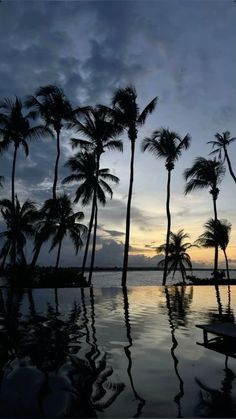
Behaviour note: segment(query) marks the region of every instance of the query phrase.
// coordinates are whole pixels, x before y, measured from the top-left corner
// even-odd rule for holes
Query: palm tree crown
[[[188,134],[182,139],[177,133],[168,129],[160,128],[162,129],[154,131],[150,138],[145,138],[142,143],[142,152],[147,150],[153,154],[157,158],[165,159],[166,163],[166,170],[173,170],[175,162],[179,159],[183,151],[188,149],[190,145],[191,139],[190,135]]]
[[[189,236],[186,232],[185,234],[183,228],[176,233],[170,232],[170,238],[168,256],[168,274],[173,271],[173,279],[177,269],[180,269],[184,283],[186,278],[186,267],[192,269],[192,265],[190,256],[186,251],[195,245],[188,242],[183,243],[185,239],[189,238]],[[166,243],[161,245],[156,249],[157,253],[166,253]],[[158,266],[163,267],[165,264],[165,258],[159,262]]]
[[[112,189],[106,181],[110,181],[115,183],[119,183],[119,178],[111,174],[108,168],[100,169],[98,171],[98,178],[97,175],[97,169],[96,158],[94,154],[88,153],[78,153],[78,154],[70,158],[66,164],[66,165],[73,173],[65,178],[61,183],[68,184],[66,183],[77,182],[81,184],[77,187],[76,196],[74,202],[78,202],[81,198],[82,205],[88,205],[91,201],[95,190],[99,202],[101,202],[104,206],[106,203],[106,198],[105,193],[109,194],[111,198],[113,194]]]
[[[106,150],[114,150],[123,151],[123,146],[122,141],[116,138],[121,130],[112,120],[107,108],[100,106],[93,107],[88,107],[84,109],[84,111],[79,110],[77,118],[76,112],[70,125],[76,132],[81,134],[87,139],[85,140],[83,139],[71,138],[71,143],[73,148],[78,147],[85,150],[94,152],[96,156],[100,157],[102,153]]]
[[[236,137],[234,137],[230,138],[230,131],[226,131],[221,134],[217,133],[215,135],[216,140],[212,141],[207,142],[212,145],[213,151],[209,154],[216,155],[217,155],[220,160],[223,156],[223,163],[226,159],[227,162],[229,171],[231,175],[235,182],[236,182],[236,177],[233,171],[230,159],[228,153],[227,149],[230,144],[236,140]]]
[[[221,182],[223,178],[225,173],[225,169],[220,161],[208,159],[201,157],[195,159],[192,167],[185,170],[184,175],[185,179],[187,182],[185,190],[185,194],[189,193],[196,189],[201,189],[210,188],[210,193],[212,194],[213,198],[217,199],[219,193],[219,189],[218,187]]]

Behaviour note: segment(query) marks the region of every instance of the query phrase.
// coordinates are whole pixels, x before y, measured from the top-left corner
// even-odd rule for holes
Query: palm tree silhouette
[[[57,153],[54,170],[53,193],[53,199],[57,199],[57,192],[58,170],[60,155],[61,152],[60,147],[60,137],[61,131],[64,126],[65,122],[71,120],[73,113],[72,108],[69,101],[61,88],[55,85],[46,85],[48,86],[41,87],[35,92],[35,96],[28,96],[25,102],[26,106],[33,109],[39,117],[40,117],[44,120],[45,124],[48,129],[53,129],[56,135],[56,139]]]
[[[138,128],[144,124],[148,115],[152,113],[155,108],[157,101],[157,97],[154,98],[145,108],[141,113],[137,101],[137,96],[136,89],[132,86],[128,86],[125,88],[116,90],[113,96],[112,101],[113,109],[110,109],[110,113],[114,119],[115,125],[124,130],[127,130],[128,137],[130,141],[131,145],[130,175],[126,217],[126,231],[123,263],[122,282],[122,286],[126,285],[129,246],[130,232],[130,223],[131,205],[133,185],[134,175],[134,165],[135,145],[138,133]]]
[[[74,201],[77,203],[80,199],[83,206],[88,205],[92,200],[92,205],[89,225],[82,267],[81,270],[82,276],[84,275],[90,239],[93,223],[95,218],[94,228],[93,245],[92,260],[91,267],[92,272],[94,260],[96,240],[97,222],[97,202],[100,202],[104,206],[106,203],[106,192],[112,199],[113,192],[107,181],[116,183],[120,182],[118,178],[110,173],[108,168],[100,169],[97,170],[97,159],[95,154],[85,152],[83,153],[79,153],[69,159],[66,165],[72,172],[72,174],[63,179],[62,183],[67,184],[73,182],[78,182],[80,183],[76,191],[76,195]]]
[[[227,255],[226,250],[229,242],[229,238],[231,229],[231,223],[223,219],[219,220],[215,220],[211,218],[206,222],[204,226],[205,230],[199,237],[196,242],[200,246],[208,248],[213,247],[216,245],[220,247],[224,254],[225,260],[226,265],[227,279],[230,280],[229,271],[229,267]]]
[[[65,236],[68,234],[72,241],[75,249],[76,255],[83,244],[82,237],[86,234],[87,230],[86,226],[78,222],[83,220],[84,216],[83,212],[73,212],[70,199],[66,194],[61,197],[57,198],[56,203],[57,208],[56,215],[54,219],[52,219],[52,230],[51,228],[52,242],[50,251],[58,246],[56,262],[55,268],[58,269],[61,251],[62,242]],[[42,211],[46,213],[50,210],[55,201],[54,199],[50,199],[45,202],[44,207]]]
[[[79,109],[77,113],[75,110],[74,116],[69,126],[84,136],[86,140],[74,138],[71,139],[72,148],[78,147],[82,150],[93,152],[95,156],[96,168],[96,178],[98,181],[101,155],[107,150],[114,150],[123,151],[123,146],[122,141],[116,138],[121,129],[118,125],[114,124],[109,112],[109,109],[103,106],[99,105],[98,106]],[[96,234],[96,225],[94,225],[94,236],[92,253],[90,269],[89,280],[91,282],[92,273],[95,254]],[[94,190],[94,198],[92,202],[92,225],[94,218],[96,222],[97,214],[96,190]],[[83,263],[82,275],[86,264]],[[87,259],[87,252],[86,257]]]
[[[12,143],[14,147],[11,180],[11,190],[12,212],[12,216],[14,216],[15,196],[15,173],[17,153],[20,145],[24,150],[27,157],[29,153],[29,148],[27,142],[28,140],[40,138],[40,137],[51,134],[49,130],[41,125],[33,126],[35,127],[30,126],[31,121],[36,118],[35,112],[31,111],[24,115],[23,112],[23,106],[21,100],[17,97],[13,100],[6,98],[0,104],[1,113],[0,114],[0,135],[2,139],[0,146],[1,151],[6,150]],[[15,233],[12,232],[13,241],[12,254],[12,260],[14,266],[16,262],[16,254],[14,237]],[[12,227],[14,226],[14,222],[12,222]]]
[[[221,134],[216,132],[215,136],[216,140],[210,141],[209,140],[208,144],[211,144],[213,149],[215,149],[209,154],[214,155],[218,155],[219,159],[221,160],[223,153],[223,163],[226,159],[228,167],[228,168],[231,175],[235,183],[236,183],[236,177],[233,171],[230,159],[228,153],[227,149],[230,144],[236,140],[236,137],[234,137],[230,138],[230,131],[226,131]]]
[[[17,198],[15,198],[15,204],[13,209],[11,200],[6,199],[0,200],[0,207],[2,216],[6,224],[7,230],[0,233],[0,238],[4,238],[4,242],[0,254],[0,259],[2,259],[1,267],[3,270],[8,256],[10,256],[11,260],[15,257],[14,253],[16,250],[16,256],[18,256],[20,264],[25,265],[27,264],[26,259],[24,252],[24,248],[26,244],[27,238],[33,238],[35,233],[36,223],[39,218],[39,214],[33,202],[28,200],[24,202],[22,206],[20,204]],[[12,221],[15,224],[12,227]]]
[[[225,173],[225,169],[220,161],[208,159],[201,157],[197,157],[194,162],[191,168],[186,169],[184,172],[184,176],[187,183],[185,189],[185,194],[189,193],[196,189],[203,189],[210,188],[210,193],[213,199],[214,217],[215,223],[217,220],[217,208],[216,203],[219,193],[219,185],[221,182]],[[214,278],[217,279],[218,275],[218,246],[216,241],[215,243],[215,247],[214,270]]]
[[[173,271],[172,281],[173,280],[177,269],[180,269],[183,281],[185,284],[186,276],[186,266],[192,270],[192,265],[190,256],[186,251],[195,245],[188,243],[182,242],[190,236],[186,232],[185,234],[183,228],[176,233],[170,232],[170,238],[168,254],[168,262],[167,266],[168,268],[167,275]],[[158,254],[164,252],[166,255],[166,243],[158,246],[156,250]],[[165,263],[165,258],[158,263],[159,267],[163,267]]]
[[[165,159],[165,166],[168,172],[167,187],[166,214],[167,212],[167,232],[166,236],[165,259],[163,277],[163,281],[162,285],[166,284],[168,265],[168,258],[171,224],[170,201],[170,195],[171,173],[175,166],[176,161],[180,158],[183,150],[187,150],[189,148],[191,139],[188,133],[183,139],[175,132],[163,128],[154,132],[150,138],[145,138],[142,143],[142,152],[147,150],[153,154],[157,158]]]

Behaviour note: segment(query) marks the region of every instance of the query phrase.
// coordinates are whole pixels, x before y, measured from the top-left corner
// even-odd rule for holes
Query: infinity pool
[[[137,286],[126,289],[116,288],[72,289],[47,289],[16,291],[4,288],[0,290],[0,417],[108,417],[112,418],[143,417],[236,417],[236,359],[196,344],[202,342],[202,331],[194,325],[220,320],[233,322],[236,308],[236,287],[193,286],[179,287]]]

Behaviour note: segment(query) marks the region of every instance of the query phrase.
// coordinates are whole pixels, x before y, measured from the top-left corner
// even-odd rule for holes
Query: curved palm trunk
[[[57,155],[55,164],[54,173],[53,191],[53,199],[56,199],[56,192],[58,176],[58,168],[60,156],[60,130],[58,130],[56,134],[57,148]]]
[[[92,275],[93,271],[95,257],[96,243],[97,224],[97,216],[98,210],[97,205],[97,201],[95,198],[94,223],[94,228],[93,243],[91,259],[90,271],[89,272],[88,285],[91,286]]]
[[[218,279],[218,245],[215,239],[215,249],[214,266],[214,279]],[[216,223],[218,219],[217,214],[216,199],[213,195],[213,201],[214,213],[214,217],[215,223]],[[216,237],[216,232],[215,235]]]
[[[228,153],[225,147],[224,148],[225,156],[228,166],[230,174],[236,184],[236,177],[233,171],[231,163],[229,158]]]
[[[130,181],[129,188],[127,205],[126,220],[126,234],[125,239],[124,254],[123,263],[122,280],[121,284],[122,286],[126,286],[127,275],[128,261],[129,246],[130,232],[130,218],[131,208],[132,192],[133,188],[134,172],[134,162],[135,144],[135,140],[131,140],[131,151],[130,172]]]
[[[140,401],[139,402],[138,404],[137,413],[132,417],[138,417],[141,415],[143,407],[144,406],[146,401],[141,397],[140,397],[135,388],[134,385],[132,374],[132,358],[130,349],[133,345],[131,334],[131,327],[129,317],[129,306],[127,288],[125,285],[123,288],[122,286],[124,305],[124,317],[126,329],[126,334],[128,342],[128,345],[124,347],[124,349],[126,356],[128,360],[128,364],[127,371],[130,382],[131,387],[136,400]]]
[[[162,285],[166,286],[167,273],[168,265],[169,245],[170,237],[171,223],[170,204],[170,192],[171,174],[171,170],[168,170],[167,190],[166,210],[167,216],[167,228],[166,243],[165,256],[165,260],[163,276],[163,280]]]
[[[84,276],[84,273],[87,259],[88,251],[90,240],[92,228],[94,220],[95,206],[96,198],[96,194],[94,191],[93,201],[92,206],[90,219],[86,244],[83,261],[81,271],[82,276]]]
[[[62,240],[62,238],[59,243],[58,249],[56,263],[55,268],[57,271],[59,264],[60,256],[61,252]]]
[[[224,254],[226,266],[227,277],[228,281],[230,281],[229,268],[228,260],[227,256],[226,251],[225,249],[222,249]]]
[[[171,334],[172,341],[171,354],[172,357],[174,362],[174,370],[177,378],[179,382],[179,390],[178,394],[174,397],[174,402],[177,404],[178,408],[178,416],[176,417],[182,417],[182,409],[180,401],[181,399],[184,395],[184,382],[181,376],[180,375],[178,368],[179,361],[175,353],[175,351],[178,345],[178,342],[175,335],[175,328],[173,320],[171,305],[169,293],[167,286],[165,288],[166,304],[167,308]]]
[[[15,145],[13,158],[12,171],[12,177],[11,181],[12,185],[12,209],[12,226],[11,226],[13,238],[12,249],[12,251],[13,267],[15,267],[16,263],[16,244],[15,229],[14,225],[15,221],[15,171],[16,163],[17,151],[18,147]]]

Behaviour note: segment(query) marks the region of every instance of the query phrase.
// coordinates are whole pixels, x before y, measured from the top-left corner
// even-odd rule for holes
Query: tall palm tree
[[[52,221],[52,227],[53,227],[51,232],[53,237],[51,246],[50,251],[58,246],[56,262],[55,268],[58,269],[61,252],[62,242],[66,235],[68,234],[73,243],[75,249],[76,255],[83,244],[82,239],[87,232],[87,227],[79,222],[83,220],[84,216],[83,212],[73,212],[70,199],[66,194],[61,197],[57,198],[57,210],[56,217]],[[46,201],[44,208],[46,213],[48,208],[50,210],[53,199]]]
[[[113,108],[110,113],[113,117],[116,125],[127,131],[128,137],[130,141],[131,147],[130,174],[130,178],[128,196],[126,216],[126,229],[123,264],[122,281],[122,286],[126,286],[128,260],[130,233],[130,227],[131,205],[134,176],[134,167],[135,145],[138,134],[138,128],[144,124],[148,115],[152,113],[156,106],[157,100],[157,96],[146,106],[141,113],[137,101],[137,94],[136,89],[132,86],[128,86],[125,88],[120,88],[113,94],[112,103]]]
[[[170,194],[171,174],[177,160],[181,157],[182,151],[186,150],[190,147],[191,138],[188,133],[183,139],[175,132],[163,128],[154,132],[150,138],[145,138],[142,143],[142,152],[147,150],[151,153],[157,158],[164,159],[166,168],[168,173],[167,186],[167,196],[166,203],[167,223],[166,244],[165,251],[165,259],[163,277],[163,285],[167,284],[166,283],[168,267],[168,258],[171,224],[170,201]]]
[[[227,149],[230,144],[236,140],[236,137],[234,137],[230,138],[230,131],[226,131],[221,134],[216,132],[215,136],[216,140],[210,141],[209,140],[208,144],[211,144],[213,149],[214,149],[210,154],[214,155],[218,155],[219,159],[221,159],[223,153],[223,163],[226,159],[228,167],[228,168],[231,175],[235,183],[236,183],[236,177],[233,171],[230,159],[228,153]]]
[[[176,233],[170,232],[170,239],[168,252],[167,269],[168,267],[167,274],[173,271],[172,279],[175,277],[176,270],[180,269],[183,281],[185,284],[186,276],[186,267],[192,269],[192,265],[190,256],[186,251],[195,245],[188,242],[183,243],[185,239],[189,238],[189,236],[186,232],[185,234],[183,228]],[[164,252],[166,255],[166,243],[158,246],[156,250],[158,254]],[[159,262],[158,266],[163,267],[165,264],[165,258]]]
[[[122,129],[112,120],[109,109],[103,106],[96,106],[94,107],[89,107],[75,111],[74,116],[69,126],[74,129],[78,133],[82,134],[82,136],[86,138],[86,140],[82,139],[72,138],[71,143],[73,148],[78,147],[82,150],[93,152],[96,159],[96,179],[98,179],[98,174],[100,167],[100,163],[101,155],[107,150],[114,150],[123,151],[123,146],[122,141],[116,138]],[[95,251],[96,231],[96,227],[94,227],[95,231],[90,270],[90,277],[91,279]],[[94,191],[94,199],[92,203],[92,212],[95,218],[97,211],[96,191]]]
[[[110,182],[118,183],[119,179],[110,173],[108,168],[97,170],[97,163],[95,154],[85,152],[83,153],[79,153],[69,159],[66,165],[73,173],[65,178],[62,183],[67,184],[73,182],[78,182],[79,185],[76,191],[76,194],[74,202],[78,202],[80,199],[83,206],[90,204],[92,201],[92,206],[88,231],[82,267],[82,275],[84,274],[91,234],[94,218],[95,216],[93,248],[93,261],[94,257],[96,240],[97,220],[97,201],[104,205],[106,204],[106,192],[112,197],[113,193],[107,181]]]
[[[36,90],[35,96],[28,96],[25,103],[27,107],[32,109],[42,118],[45,123],[46,127],[53,130],[56,136],[56,140],[57,152],[54,170],[53,193],[53,199],[57,198],[58,169],[61,150],[60,149],[60,139],[61,131],[66,123],[72,118],[73,112],[70,103],[65,94],[61,88],[55,85],[47,85]]]
[[[187,183],[185,189],[185,194],[189,193],[196,189],[204,189],[209,188],[212,196],[213,201],[214,217],[216,223],[218,218],[217,213],[217,208],[216,203],[219,193],[219,186],[224,176],[225,172],[222,162],[201,157],[197,157],[194,162],[191,168],[186,169],[184,172],[184,176]],[[214,272],[215,280],[218,276],[218,246],[216,241],[215,244]]]
[[[3,232],[0,233],[0,236],[4,241],[0,254],[0,258],[2,261],[1,267],[3,270],[8,256],[13,260],[14,254],[14,246],[16,246],[16,256],[18,256],[20,264],[25,265],[27,263],[24,251],[25,246],[28,238],[33,239],[35,232],[35,225],[39,218],[39,214],[33,202],[27,200],[21,205],[16,197],[15,200],[15,204],[13,208],[11,200],[6,199],[0,200],[0,206],[2,217],[6,224],[7,229]],[[14,225],[12,228],[12,221]]]
[[[229,267],[227,255],[226,251],[229,241],[230,234],[231,230],[231,223],[223,219],[219,220],[215,220],[211,218],[206,222],[204,226],[205,230],[199,237],[196,242],[200,246],[208,248],[215,247],[216,243],[220,247],[223,252],[225,259],[227,275],[227,279],[230,280],[229,271]]]
[[[31,122],[35,119],[36,115],[35,112],[31,111],[24,115],[23,112],[23,106],[21,100],[16,97],[15,100],[5,98],[0,104],[0,135],[1,139],[0,146],[0,151],[7,149],[12,144],[14,148],[11,181],[11,192],[12,210],[13,208],[12,216],[14,215],[15,197],[15,173],[17,154],[19,147],[21,146],[24,150],[27,157],[29,153],[27,141],[32,139],[36,139],[51,134],[49,130],[41,125],[34,126],[30,126]],[[13,240],[13,266],[16,262],[16,253],[14,241],[14,232],[12,232]],[[12,227],[14,226],[14,222],[12,222]]]

